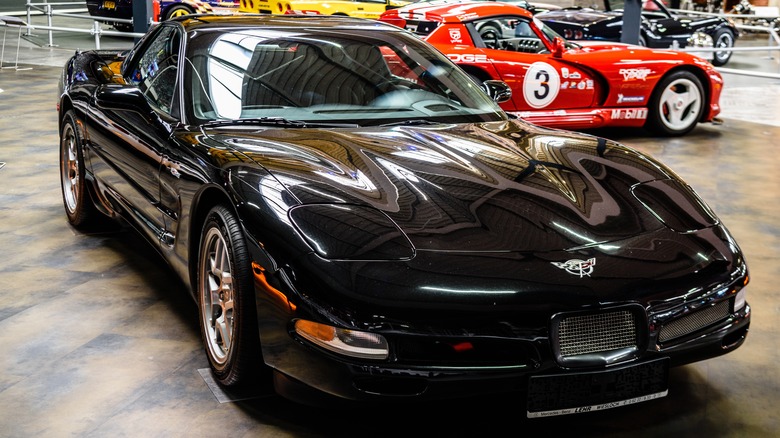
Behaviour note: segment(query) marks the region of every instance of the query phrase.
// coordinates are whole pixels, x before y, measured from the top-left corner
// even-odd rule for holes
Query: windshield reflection
[[[307,122],[349,122],[361,125],[376,125],[420,119],[443,123],[507,120],[502,111],[468,76],[437,51],[412,36],[397,32],[377,32],[359,30],[334,32],[323,30],[278,28],[264,29],[253,28],[223,32],[202,32],[191,35],[187,56],[185,89],[189,94],[189,118],[197,123],[240,119],[249,120],[266,120],[270,117]]]

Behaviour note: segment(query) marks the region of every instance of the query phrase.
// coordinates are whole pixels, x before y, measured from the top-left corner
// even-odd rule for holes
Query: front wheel
[[[248,250],[238,221],[230,210],[219,204],[210,210],[202,230],[198,261],[198,293],[201,333],[212,371],[218,382],[225,386],[232,386],[252,379],[251,373],[257,373],[260,355],[255,306]]]
[[[685,134],[693,129],[701,117],[704,105],[704,94],[701,82],[693,73],[686,71],[677,71],[666,76],[657,85],[651,97],[648,117],[646,127],[651,131],[657,134],[669,136],[677,136]]]
[[[729,31],[725,29],[719,29],[715,35],[713,44],[715,49],[730,49],[734,46],[735,39],[733,34]],[[715,51],[713,57],[712,64],[716,66],[724,66],[729,60],[733,52],[729,50],[723,51]]]

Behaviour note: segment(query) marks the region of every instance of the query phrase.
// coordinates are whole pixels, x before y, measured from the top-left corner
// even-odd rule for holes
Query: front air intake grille
[[[637,329],[637,318],[635,313],[628,310],[620,310],[609,312],[565,317],[560,320],[557,330],[560,356],[564,359],[569,357],[637,347],[638,338]]]
[[[691,334],[712,324],[722,320],[729,316],[730,306],[730,300],[725,300],[716,304],[694,312],[665,324],[661,329],[659,336],[659,342],[663,343],[684,336]]]

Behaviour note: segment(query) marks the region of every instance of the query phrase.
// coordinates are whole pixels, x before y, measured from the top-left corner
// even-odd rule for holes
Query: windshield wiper
[[[439,122],[433,121],[425,119],[411,119],[407,120],[404,120],[396,122],[392,122],[379,125],[383,127],[396,126],[409,126],[432,125],[437,125],[441,123]]]
[[[261,117],[257,118],[236,119],[222,120],[215,120],[207,122],[201,126],[205,127],[232,126],[240,125],[269,126],[290,127],[299,128],[322,127],[357,127],[360,125],[344,123],[312,122],[308,122],[297,120],[291,120],[279,117]]]

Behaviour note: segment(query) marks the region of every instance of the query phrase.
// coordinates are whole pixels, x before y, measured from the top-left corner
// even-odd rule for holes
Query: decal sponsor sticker
[[[456,63],[462,62],[465,63],[484,62],[488,62],[487,56],[483,54],[447,54],[446,56],[451,60]]]
[[[645,81],[648,75],[652,74],[652,70],[645,68],[632,68],[630,69],[620,69],[619,72],[623,77],[624,81],[640,80]]]
[[[461,29],[450,29],[449,32],[451,43],[462,43],[462,36],[460,30]]]
[[[573,80],[582,78],[582,75],[578,72],[576,71],[570,72],[569,68],[565,67],[564,67],[562,68],[561,69],[561,77],[565,79],[571,79]]]
[[[611,112],[611,118],[614,120],[646,119],[648,114],[648,110],[644,108],[639,108],[637,109],[613,109]]]
[[[617,103],[639,103],[644,101],[646,97],[642,96],[625,96],[622,94],[618,94]]]
[[[559,72],[551,65],[544,62],[536,62],[531,64],[526,72],[523,82],[523,95],[527,103],[534,108],[542,108],[547,106],[556,98],[561,87],[561,82]]]

